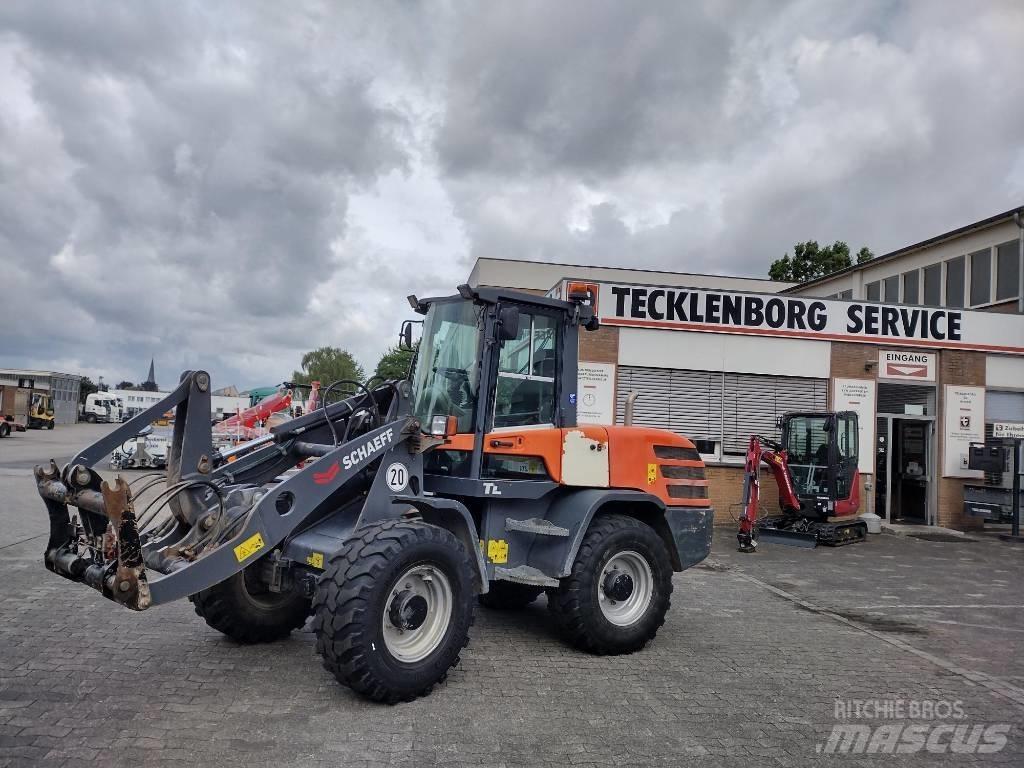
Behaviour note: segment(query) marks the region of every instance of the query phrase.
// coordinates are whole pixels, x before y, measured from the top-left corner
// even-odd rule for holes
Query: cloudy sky
[[[843,240],[881,253],[1024,203],[1024,3],[940,1],[654,2],[264,2],[227,3],[3,0],[0,17],[0,364],[140,380],[154,356],[161,385],[173,384],[182,368],[206,367],[217,385],[271,385],[289,376],[305,350],[327,344],[346,347],[371,370],[408,312],[404,295],[450,293],[479,256],[765,276],[769,262],[801,239]]]

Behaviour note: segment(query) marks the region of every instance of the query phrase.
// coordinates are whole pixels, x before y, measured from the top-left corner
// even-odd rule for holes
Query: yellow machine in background
[[[26,426],[31,429],[53,429],[55,425],[54,413],[51,396],[47,394],[39,392],[33,392],[31,398],[31,403]]]

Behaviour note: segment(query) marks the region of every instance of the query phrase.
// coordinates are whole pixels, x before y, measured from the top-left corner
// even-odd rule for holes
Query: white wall
[[[998,355],[986,355],[986,388],[1014,389],[1024,390],[1024,358]]]
[[[619,363],[623,365],[821,378],[828,378],[830,374],[831,342],[823,341],[661,330],[623,327],[619,332]]]

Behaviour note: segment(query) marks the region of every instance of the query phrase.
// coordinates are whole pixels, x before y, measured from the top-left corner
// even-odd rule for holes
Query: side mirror
[[[412,326],[415,321],[409,320],[405,320],[402,325],[399,337],[399,347],[402,349],[409,350],[413,349],[413,341]]]
[[[497,333],[498,341],[506,341],[516,339],[519,334],[519,320],[520,316],[519,309],[514,306],[500,308],[497,320]]]

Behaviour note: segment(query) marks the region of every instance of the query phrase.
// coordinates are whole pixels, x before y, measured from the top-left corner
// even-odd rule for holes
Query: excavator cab
[[[790,412],[779,418],[777,425],[782,436],[778,442],[760,435],[751,435],[746,459],[742,511],[738,535],[739,551],[755,552],[759,540],[811,548],[820,543],[835,546],[865,540],[867,525],[858,518],[860,503],[860,487],[858,467],[859,428],[857,413],[845,412]],[[761,462],[770,469],[778,487],[780,513],[758,519]]]
[[[855,514],[859,506],[859,499],[850,498],[859,490],[857,467],[858,459],[858,420],[855,412],[798,412],[785,414],[780,420],[782,436],[781,445],[786,454],[790,478],[802,512],[805,516],[824,519]]]

